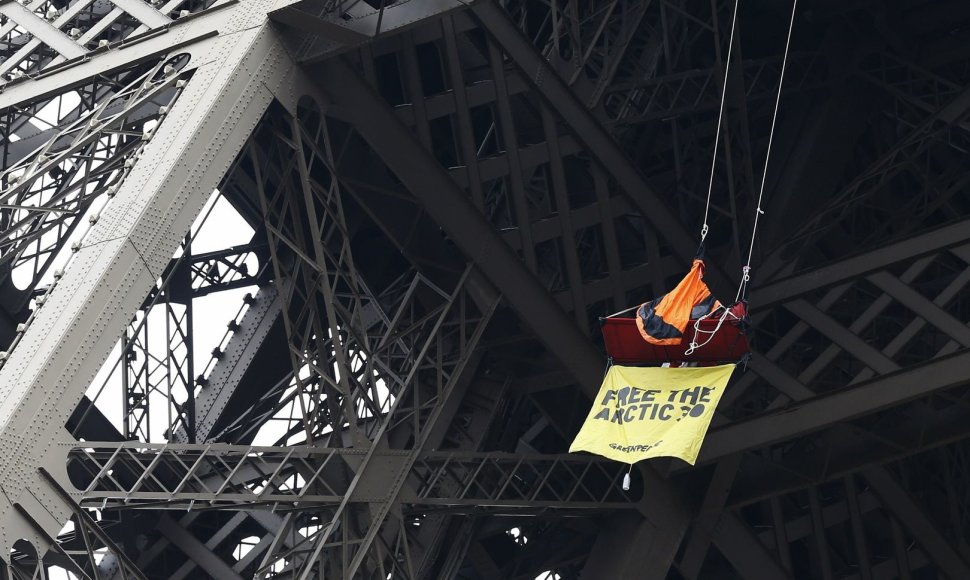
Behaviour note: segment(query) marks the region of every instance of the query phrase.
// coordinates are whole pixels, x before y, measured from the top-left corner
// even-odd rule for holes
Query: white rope
[[[770,130],[765,160],[752,232],[746,264],[742,269],[742,277],[737,294],[736,301],[741,300],[744,296],[750,278],[751,264],[758,225],[760,216],[764,214],[762,207],[763,196],[765,187],[767,171],[777,118],[789,51],[798,0],[794,0],[785,48]]]
[[[717,324],[713,330],[707,331],[700,328],[700,323],[714,314],[718,310],[713,310],[709,313],[695,320],[693,325],[694,329],[694,339],[690,344],[684,355],[689,356],[698,349],[708,344],[721,328],[725,320],[729,315],[736,321],[741,319],[731,311],[731,309],[721,306],[723,312],[720,317]],[[700,343],[696,342],[699,335],[707,335],[707,339]]]
[[[718,149],[726,98],[726,92],[732,58],[736,23],[737,11],[740,0],[736,0],[733,11],[727,58],[722,84],[721,96],[719,114],[716,129],[715,143],[714,144],[708,189],[701,233],[701,243],[704,242],[709,231],[708,220]]]
[[[640,304],[633,306],[623,310],[608,315],[604,318],[612,318],[629,312],[635,310],[641,306]]]

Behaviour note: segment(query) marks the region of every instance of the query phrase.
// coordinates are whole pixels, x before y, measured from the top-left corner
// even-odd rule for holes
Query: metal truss
[[[447,293],[419,274],[395,278],[378,294],[372,293],[357,267],[345,214],[342,187],[335,177],[334,144],[329,140],[325,119],[308,104],[303,115],[317,122],[306,126],[294,120],[289,126],[266,127],[277,134],[270,151],[249,151],[268,234],[292,363],[296,402],[284,392],[279,402],[299,407],[299,416],[287,423],[286,439],[307,443],[340,437],[330,445],[356,441],[372,442],[333,510],[320,518],[321,525],[296,546],[274,558],[270,549],[260,570],[291,568],[304,577],[319,567],[352,577],[363,564],[370,569],[396,566],[397,557],[374,542],[407,475],[462,375],[476,344],[496,307],[496,298],[487,299],[482,308],[464,290],[470,269],[459,277],[455,289]],[[397,475],[379,509],[370,509],[369,526],[349,503],[356,490],[366,487],[379,442],[411,441],[397,468]],[[281,535],[299,528],[312,514],[289,515]],[[348,533],[360,539],[348,544]],[[333,545],[339,528],[342,541]],[[480,308],[478,320],[472,312]]]
[[[719,82],[722,70],[709,70],[678,73],[647,81],[620,83],[611,86],[607,98],[606,109],[609,121],[617,124],[640,123],[646,121],[716,110],[720,102]],[[780,74],[781,61],[777,57],[765,60],[744,62],[743,81],[746,88],[743,99],[750,104],[773,96]],[[823,76],[824,70],[817,54],[792,54],[785,74],[792,73],[788,81],[793,81],[785,90],[804,90]]]
[[[346,495],[356,504],[385,502],[387,490],[365,481],[359,490],[347,491],[345,483],[353,477],[354,466],[369,453],[360,448],[272,447],[240,446],[220,444],[197,445],[179,444],[142,446],[139,442],[92,443],[95,447],[70,449],[68,462],[81,506],[105,509],[238,509],[243,505],[247,510],[264,509],[283,514],[337,506]],[[420,514],[430,506],[479,512],[520,513],[531,511],[636,509],[638,490],[623,492],[618,485],[624,472],[624,466],[589,457],[457,452],[421,453],[414,463],[402,499],[408,511]],[[405,450],[374,451],[376,462],[402,462],[410,453]]]
[[[290,351],[293,367],[286,379],[216,436],[237,440],[251,438],[260,427],[275,423],[284,425],[278,444],[310,444],[330,440],[352,422],[351,441],[382,440],[412,440],[415,449],[393,456],[402,460],[402,476],[414,460],[463,369],[496,304],[493,297],[479,322],[473,313],[476,308],[462,289],[468,272],[458,278],[455,292],[445,293],[419,273],[393,279],[378,295],[371,292],[354,266],[348,229],[343,216],[340,188],[327,167],[333,166],[321,126],[308,128],[292,119],[280,126],[273,116],[260,132],[273,133],[289,129],[299,145],[295,150],[289,137],[261,141],[273,147],[268,151],[248,150],[236,169],[255,176],[264,213],[273,212],[265,221],[284,322],[291,340]],[[351,472],[328,473],[338,468],[329,455],[311,458],[322,474],[351,486],[328,495],[336,510],[330,517],[337,522],[345,510],[359,511],[360,507],[347,501],[369,462],[388,461],[372,449],[355,449],[359,464]],[[209,499],[224,507],[250,506],[250,498],[231,493]],[[159,481],[155,468],[165,472],[176,464],[158,459],[142,481]],[[272,478],[303,477],[295,464],[285,462]],[[306,540],[313,551],[328,545],[324,537]],[[308,570],[317,565],[319,558],[293,560]],[[178,340],[165,359],[170,367],[181,346]],[[367,545],[348,566],[360,567]],[[298,494],[299,501],[321,501],[317,495]],[[372,542],[381,523],[378,519],[365,541]],[[319,242],[306,249],[307,229]],[[320,207],[321,222],[305,222]],[[101,471],[102,476],[122,467],[113,463]],[[159,297],[172,285],[168,278],[161,283]],[[192,474],[209,470],[200,467],[207,459],[191,468]],[[316,516],[302,509],[299,522]],[[308,489],[315,488],[324,480],[310,479]],[[326,330],[320,326],[321,319],[333,321]],[[277,447],[290,457],[294,448]],[[85,455],[82,467],[97,458]],[[180,269],[177,264],[170,269],[173,278]],[[309,353],[331,353],[322,359]],[[339,438],[329,444],[342,445]],[[185,459],[173,457],[180,465]]]
[[[198,388],[208,384],[208,376],[223,355],[223,349],[235,332],[239,331],[241,318],[253,302],[253,294],[247,294],[235,315],[228,323],[225,334],[206,359],[200,361],[193,343],[195,325],[193,300],[215,293],[267,283],[265,243],[257,242],[220,251],[192,254],[191,232],[180,247],[178,256],[174,258],[138,313],[123,334],[118,345],[119,356],[101,381],[90,388],[88,396],[94,405],[120,408],[121,417],[117,426],[117,433],[126,440],[165,441],[180,437],[194,443],[197,431],[195,398]],[[88,407],[77,418],[72,429],[76,434],[85,433],[88,438],[113,436],[114,432],[100,433],[87,431],[92,413],[98,414],[94,407]],[[253,272],[248,271],[251,258],[257,262]],[[120,405],[111,405],[110,398],[120,398]],[[198,228],[207,226],[204,218]]]
[[[291,0],[270,15],[273,20],[287,27],[290,33],[286,40],[297,62],[314,62],[352,46],[364,44],[380,36],[409,28],[422,21],[452,10],[463,8],[467,5],[463,0],[430,0],[423,2],[414,2],[407,0],[389,0],[377,2],[370,2],[363,0]]]
[[[84,58],[92,51],[102,50],[140,34],[169,26],[174,18],[184,17],[209,7],[213,1],[183,0],[158,1],[149,3],[127,0],[109,4],[85,0],[64,5],[48,0],[34,0],[29,2],[4,4],[0,9],[4,19],[0,34],[4,39],[3,61],[0,65],[0,73],[7,82],[43,73],[48,69]]]
[[[898,308],[901,303],[920,312],[916,316],[920,319],[916,328],[896,337],[896,343],[892,357],[908,361],[904,363],[894,362],[890,364],[883,364],[869,348],[862,342],[841,331],[837,326],[844,324],[851,327],[852,331],[856,333],[868,330],[873,338],[880,331],[870,326],[876,315],[873,311],[850,304],[844,305],[844,309],[839,310],[838,316],[844,316],[851,312],[862,315],[855,324],[834,319],[832,324],[816,309],[802,308],[799,304],[786,307],[789,313],[796,316],[794,328],[799,329],[807,329],[814,333],[818,333],[819,340],[828,345],[827,354],[813,365],[806,361],[792,362],[785,365],[806,365],[812,378],[802,377],[795,379],[787,377],[785,372],[780,367],[767,364],[758,360],[752,363],[752,367],[760,375],[768,377],[776,385],[775,389],[781,388],[786,397],[804,398],[812,392],[802,385],[805,381],[813,381],[813,390],[823,391],[835,388],[843,388],[846,384],[843,379],[829,386],[825,386],[816,378],[825,376],[826,369],[838,368],[845,365],[849,357],[859,357],[857,362],[852,364],[859,365],[861,371],[865,366],[869,369],[864,373],[871,382],[871,388],[863,389],[849,393],[843,399],[834,399],[830,402],[819,400],[817,409],[814,407],[805,413],[806,417],[811,416],[815,418],[819,427],[828,424],[839,415],[828,414],[822,410],[822,405],[829,405],[827,409],[833,409],[839,406],[845,405],[849,408],[853,408],[858,412],[871,412],[880,407],[876,404],[870,405],[868,401],[867,394],[878,392],[888,395],[883,389],[888,383],[878,381],[876,377],[883,373],[889,373],[907,365],[914,364],[927,360],[926,355],[915,355],[923,347],[918,343],[925,338],[919,338],[912,342],[906,342],[913,340],[914,333],[930,332],[930,327],[937,325],[945,325],[953,337],[962,335],[963,322],[957,322],[953,323],[949,320],[943,320],[924,306],[925,302],[921,301],[918,296],[901,293],[898,285],[892,287],[893,294],[880,299],[877,303],[885,303],[884,308],[889,307]],[[765,417],[765,421],[761,423],[739,424],[737,428],[739,433],[744,432],[740,439],[751,442],[751,448],[756,449],[765,444],[765,438],[753,435],[759,432],[768,422],[769,417]],[[925,373],[933,368],[933,364],[925,366],[915,366],[913,374],[899,377],[900,385],[907,384],[911,377],[918,376],[929,376]],[[778,426],[786,425],[787,433],[784,437],[789,437],[797,431],[791,429],[798,423],[791,423],[788,419],[788,411],[777,413]],[[415,110],[413,118],[410,111],[401,111],[408,114],[407,121],[416,123],[415,135],[422,136],[421,120],[421,113]],[[885,289],[887,284],[895,284],[886,275],[872,271],[870,279],[878,282],[881,289]],[[958,368],[961,362],[954,359],[949,367],[938,367],[941,377],[953,376],[952,370]],[[554,85],[553,81],[543,77],[540,89],[547,99],[553,99],[554,95],[549,88],[542,88]],[[925,382],[926,388],[930,390],[937,389],[956,384],[951,382],[938,382]],[[784,348],[798,350],[802,348],[796,344],[779,339],[779,350],[784,344]],[[729,441],[730,427],[726,427],[722,438],[714,437],[714,441]],[[521,66],[530,74],[534,69],[530,61],[523,60]],[[522,219],[519,218],[518,236],[527,236]],[[886,404],[893,405],[904,402],[906,398],[888,398]],[[848,402],[850,396],[859,396],[860,405],[854,406]],[[590,132],[579,132],[580,138],[588,143],[590,138]],[[558,106],[558,101],[552,101],[556,105],[558,113],[565,116],[567,109]],[[475,187],[470,179],[469,187],[471,198],[475,199]],[[434,142],[433,130],[427,130],[432,135],[422,138],[427,142]],[[945,296],[941,296],[939,300],[951,300],[954,294],[948,292]],[[528,248],[529,242],[525,241],[520,244],[516,242],[514,247]],[[524,54],[516,48],[512,53],[514,58],[518,58]],[[925,449],[926,440],[921,440],[921,444],[913,447],[917,449]],[[476,169],[465,162],[466,171],[470,173]],[[512,167],[511,178],[515,179],[515,170],[511,160],[508,166]],[[871,259],[871,255],[860,259],[859,264],[865,263]],[[894,262],[891,268],[895,271],[902,265],[898,262]],[[799,287],[799,295],[804,296],[810,292]],[[917,394],[907,389],[905,397],[910,397]],[[514,150],[507,147],[505,155],[511,156]],[[749,383],[758,375],[751,375],[744,382]],[[901,351],[908,351],[913,353],[912,357],[903,355]],[[719,446],[713,446],[711,451],[717,455]],[[524,257],[525,264],[529,264],[530,259],[527,253]],[[824,307],[827,311],[831,306],[832,302],[826,302]],[[401,96],[388,97],[398,100],[390,102],[400,102]],[[886,426],[894,424],[892,420],[886,419]],[[576,284],[572,282],[569,286],[575,292]],[[837,288],[845,292],[850,292],[851,288]],[[752,411],[742,411],[740,416],[745,416]],[[512,195],[516,196],[514,188],[508,188]],[[853,270],[853,276],[859,276],[858,270]],[[431,106],[425,106],[426,111],[432,111]],[[927,246],[921,245],[922,251],[926,252]],[[740,409],[749,402],[746,398]],[[410,90],[405,86],[402,90],[406,93]],[[520,89],[516,89],[516,95],[522,94]],[[619,172],[614,170],[610,173],[616,176]],[[846,295],[841,293],[837,294],[844,299]],[[927,320],[935,321],[935,323],[926,324]],[[834,295],[827,300],[836,300]],[[412,99],[412,110],[416,107]],[[407,102],[409,98],[405,96],[403,101]],[[497,107],[499,114],[501,114],[501,108]],[[833,374],[830,380],[836,380]],[[431,97],[426,101],[431,104]],[[461,126],[456,122],[453,126]],[[760,473],[757,469],[752,473]],[[824,465],[824,459],[819,461]],[[366,60],[364,68],[366,74]],[[862,404],[863,399],[868,402]],[[840,438],[837,434],[834,439]],[[514,219],[510,225],[515,224]],[[948,261],[944,256],[943,261]],[[953,308],[961,309],[954,305]],[[500,126],[496,121],[496,127]],[[567,121],[571,118],[566,116]],[[852,455],[849,451],[847,456]],[[510,240],[515,238],[510,236]],[[766,434],[770,436],[770,431]]]
[[[781,62],[763,23],[742,12],[726,92],[722,147],[712,148],[726,60],[730,6],[672,0],[411,2],[52,2],[0,5],[0,147],[0,294],[3,298],[0,433],[0,532],[8,577],[42,578],[60,568],[79,578],[581,578],[901,578],[968,575],[965,496],[970,255],[965,199],[966,68],[890,47],[845,52],[846,31],[834,25],[824,38],[800,38],[788,64],[776,155],[790,162],[769,170],[769,214],[786,216],[759,250],[752,301],[757,354],[726,395],[696,469],[656,462],[637,470],[629,493],[619,487],[626,466],[563,454],[599,381],[603,360],[594,342],[598,317],[661,292],[691,258],[711,156],[717,156],[710,262],[730,265],[742,252]],[[199,217],[214,190],[254,232],[251,239],[198,251],[200,233],[219,226]],[[202,349],[204,304],[252,289]],[[876,21],[866,4],[817,8],[817,22]],[[711,267],[709,279],[720,295],[732,292],[733,267]],[[866,95],[854,105],[845,85]]]
[[[47,139],[26,150],[34,155],[9,155],[20,141],[28,141],[30,132],[7,132],[8,167],[4,174],[22,178],[5,184],[11,196],[26,195],[43,186],[29,207],[45,203],[79,212],[89,196],[112,193],[116,198],[95,216],[80,214],[60,221],[87,219],[94,226],[75,242],[67,268],[56,284],[32,303],[34,310],[21,338],[10,350],[3,372],[17,378],[4,382],[7,400],[44,407],[43,413],[29,412],[21,405],[3,417],[4,437],[24,437],[34,442],[66,437],[55,416],[65,424],[85,392],[80,380],[70,386],[64,380],[47,399],[29,396],[37,372],[83,376],[99,364],[103,353],[87,359],[88,347],[107,348],[135,311],[127,307],[143,302],[149,287],[175,251],[195,212],[181,209],[192,194],[200,208],[204,180],[182,190],[181,197],[152,200],[151,187],[143,187],[146,176],[158,170],[159,153],[170,149],[179,133],[207,116],[193,104],[201,92],[220,90],[214,73],[231,74],[232,65],[225,69],[196,60],[184,70],[193,76],[180,76],[179,69],[200,46],[181,50],[189,56],[169,61],[164,56],[175,48],[170,42],[153,44],[151,37],[136,45],[116,47],[56,70],[41,78],[22,79],[9,85],[3,95],[8,104],[25,103],[25,108],[4,110],[12,126],[27,127],[32,115],[54,127]],[[29,540],[37,554],[42,555],[72,511],[71,505],[30,467],[43,462],[40,447],[11,448],[5,460],[4,540],[9,546],[17,537]],[[38,348],[49,349],[66,338],[56,329],[60,325],[89,336],[74,362],[54,370],[55,358],[50,352],[41,359],[34,358]],[[139,287],[129,298],[131,305],[112,304],[107,310],[83,306],[99,286],[125,290],[140,276]],[[51,97],[50,86],[70,91],[77,87],[92,87],[90,97],[70,106],[79,111],[43,112],[44,102],[70,103],[71,95]],[[179,28],[185,32],[227,22],[218,10]],[[51,255],[68,243],[66,227],[48,229],[61,238],[40,237]],[[166,234],[155,238],[144,229],[129,238],[135,224],[151,224]],[[188,106],[172,100],[179,89],[195,93]],[[253,42],[258,31],[233,37],[228,44]],[[62,181],[33,173],[75,172]],[[104,75],[93,81],[84,74],[89,67]],[[42,228],[48,212],[38,212],[42,219],[27,223]],[[7,214],[31,211],[8,207]],[[115,326],[113,332],[104,333],[105,323]],[[197,136],[179,143],[200,143]],[[193,84],[201,70],[205,80]],[[43,263],[32,274],[42,276]],[[235,26],[246,25],[245,19],[236,19]],[[211,180],[205,195],[218,183]],[[50,471],[60,478],[63,468]],[[174,226],[177,238],[166,232]],[[222,107],[217,98],[212,107]]]
[[[22,313],[31,297],[43,300],[43,294],[61,275],[71,252],[77,251],[86,232],[97,222],[99,215],[116,195],[119,185],[186,81],[176,72],[182,58],[122,72],[112,82],[90,86],[91,95],[76,101],[62,97],[42,101],[5,116],[9,138],[4,147],[6,165],[1,178],[5,186],[2,194],[3,230],[0,234],[0,258],[4,273],[4,307],[10,318],[22,321],[13,337],[7,339],[8,350],[13,347],[31,320]],[[35,135],[28,135],[14,127],[38,127],[30,119],[43,110],[45,119],[38,121],[51,126]]]

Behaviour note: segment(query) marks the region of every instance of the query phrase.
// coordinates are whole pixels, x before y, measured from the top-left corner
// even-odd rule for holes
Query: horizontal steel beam
[[[417,141],[412,133],[347,63],[340,59],[333,59],[325,64],[318,76],[326,91],[331,94],[351,119],[355,127],[433,217],[455,242],[467,258],[476,264],[535,333],[574,375],[591,398],[599,389],[604,358],[553,300],[548,292],[439,164]]]
[[[430,18],[436,17],[453,10],[464,9],[467,5],[467,0],[423,0],[419,2],[383,2],[378,9],[359,2],[353,2],[353,14],[333,9],[332,5],[324,0],[299,0],[288,4],[270,13],[271,19],[294,30],[304,33],[305,39],[295,57],[298,62],[310,62],[317,61],[345,47],[359,45],[391,32],[399,32]]]
[[[652,188],[605,129],[582,103],[578,100],[565,82],[509,19],[507,13],[494,0],[485,0],[475,4],[472,9],[487,31],[511,58],[542,96],[563,119],[596,159],[617,182],[639,212],[672,248],[674,253],[687,264],[694,257],[700,237],[689,234],[669,207],[669,203]],[[727,288],[729,278],[711,263],[708,267],[708,276],[715,289]]]
[[[66,91],[73,87],[87,83],[92,78],[128,68],[140,63],[169,54],[173,56],[182,52],[190,54],[193,58],[184,70],[189,70],[204,65],[213,54],[220,28],[226,28],[227,16],[232,12],[224,8],[236,5],[236,1],[229,1],[195,17],[177,20],[166,26],[127,39],[108,49],[84,55],[47,68],[41,73],[7,83],[0,95],[0,112],[14,105],[37,101]]]
[[[864,477],[872,487],[877,496],[881,498],[886,509],[895,515],[908,530],[934,564],[952,580],[970,578],[970,565],[951,543],[945,535],[934,525],[901,485],[893,477],[884,467],[870,467],[863,472]]]
[[[195,218],[274,96],[293,68],[282,47],[260,18],[271,2],[257,2],[228,11],[216,10],[193,21],[202,27],[187,27],[203,36],[222,30],[226,35],[213,40],[209,53],[196,61],[197,69],[119,187],[116,198],[104,210],[61,277],[51,289],[0,372],[0,389],[7,404],[0,411],[0,433],[5,440],[24,442],[4,447],[0,478],[6,493],[0,500],[3,550],[8,550],[16,539],[26,537],[42,550],[47,547],[40,530],[14,513],[13,501],[36,519],[46,532],[58,533],[70,511],[39,482],[38,467],[47,467],[59,483],[68,484],[65,465],[51,458],[49,444],[66,438],[64,426],[126,326],[177,249]],[[68,87],[102,71],[93,67],[131,64],[127,57],[171,52],[173,42],[156,43],[148,40],[79,64],[74,68],[36,80],[20,81],[0,95],[9,106],[23,96],[35,97],[46,91],[64,92]]]
[[[893,264],[962,245],[970,241],[970,218],[957,222],[864,252],[806,272],[801,273],[754,288],[751,294],[753,309],[757,311],[766,310],[777,304],[809,293],[815,290],[829,287],[845,281],[856,279],[885,268]]]
[[[138,442],[84,442],[85,447],[73,448],[68,456],[72,472],[89,481],[83,490],[72,494],[82,506],[93,507],[167,509],[206,508],[287,510],[339,505],[347,492],[345,488],[363,458],[371,452],[365,448],[273,447],[215,444],[150,444]],[[554,455],[436,451],[419,454],[410,471],[409,484],[401,493],[400,503],[415,506],[488,509],[558,509],[581,510],[638,509],[643,490],[626,492],[619,487],[627,466],[593,456],[568,454]],[[361,504],[388,501],[382,481],[364,479],[351,494],[350,503]],[[403,465],[411,451],[373,450],[373,461],[389,466]]]
[[[730,454],[756,448],[809,433],[835,424],[879,411],[941,390],[970,383],[970,352],[959,352],[877,378],[864,383],[792,405],[788,408],[764,414],[755,418],[728,425],[709,434],[700,453],[699,461],[705,463]]]
[[[881,430],[869,425],[866,430],[844,427],[825,434],[821,443],[788,449],[783,457],[770,460],[755,454],[746,455],[746,466],[736,482],[727,504],[733,508],[751,504],[761,500],[820,484],[859,471],[869,465],[881,465],[946,445],[970,437],[970,416],[965,399],[960,399],[932,412],[927,408],[918,408],[907,417],[892,417]]]

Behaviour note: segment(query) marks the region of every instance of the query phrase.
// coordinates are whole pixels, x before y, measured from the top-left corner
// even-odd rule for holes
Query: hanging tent
[[[613,316],[601,319],[602,331],[608,356],[611,362],[621,364],[703,363],[737,362],[747,354],[749,346],[744,329],[746,322],[746,306],[740,301],[728,309],[716,300],[703,280],[704,261],[699,255],[693,262],[691,270],[671,292],[637,307],[635,318]]]
[[[669,456],[694,464],[717,405],[737,363],[748,357],[749,345],[745,331],[747,316],[745,299],[759,219],[763,213],[762,206],[768,163],[775,128],[797,4],[794,0],[758,198],[747,256],[734,306],[726,307],[715,299],[704,281],[703,245],[707,234],[716,155],[712,158],[711,173],[701,232],[701,248],[687,275],[668,294],[600,320],[610,364],[601,388],[584,424],[570,447],[570,452],[586,451],[631,464],[650,457]],[[725,72],[714,148],[717,152],[729,67]],[[738,5],[735,1],[727,61],[730,67]],[[630,489],[630,472],[624,477],[623,489]],[[635,310],[635,317],[619,316]]]

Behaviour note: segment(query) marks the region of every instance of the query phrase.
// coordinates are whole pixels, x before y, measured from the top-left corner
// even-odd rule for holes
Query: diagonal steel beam
[[[382,2],[378,8],[372,8],[363,2],[353,1],[353,13],[333,9],[333,4],[318,0],[300,0],[293,2],[287,0],[287,5],[281,7],[270,14],[271,18],[294,29],[311,33],[301,42],[294,58],[301,63],[310,63],[318,61],[347,46],[357,45],[393,31],[400,31],[413,26],[417,23],[453,10],[463,9],[467,4],[467,0],[423,0],[419,2]]]
[[[880,271],[867,276],[868,280],[878,287],[891,297],[905,305],[927,322],[945,333],[963,347],[970,347],[970,328],[914,289],[887,271]]]
[[[806,301],[801,299],[797,299],[783,305],[787,309],[831,340],[834,344],[851,353],[869,367],[881,374],[889,373],[900,368],[894,361],[828,315]]]
[[[220,27],[225,27],[227,13],[235,6],[235,1],[219,5],[195,18],[183,21],[177,21],[135,42],[122,42],[116,47],[89,55],[84,59],[71,60],[56,67],[51,67],[36,78],[7,83],[0,95],[0,112],[16,104],[34,101],[63,92],[69,88],[88,82],[91,78],[123,69],[169,53],[186,52],[192,56],[192,60],[185,69],[189,70],[202,65],[214,54]]]
[[[548,292],[504,241],[442,167],[418,142],[413,134],[343,59],[332,59],[319,68],[317,77],[322,85],[365,139],[462,251],[490,280],[522,319],[577,380],[587,396],[594,396],[599,386],[604,361],[601,354],[551,298]],[[687,515],[675,492],[648,466],[641,471],[654,499],[647,508],[648,519],[641,524],[652,530],[646,534],[653,540],[647,550],[658,573],[667,571],[687,524]]]
[[[505,297],[509,303],[572,373],[589,396],[593,397],[598,390],[604,361],[602,356],[555,302],[551,300],[548,292],[502,239],[452,179],[415,139],[412,133],[343,59],[332,59],[321,66],[318,78],[325,90],[331,94],[364,138],[422,203],[425,209],[444,229],[468,258],[473,261]]]
[[[713,534],[712,541],[745,580],[790,580],[793,576],[782,567],[740,517],[730,512],[725,512],[721,516]]]
[[[596,159],[619,184],[636,209],[670,245],[677,256],[687,263],[694,257],[699,237],[690,234],[671,210],[667,201],[652,188],[604,128],[589,111],[575,96],[567,85],[509,19],[507,13],[493,0],[481,0],[471,8],[487,31],[511,58],[540,93],[572,129]],[[729,277],[713,264],[709,264],[708,275],[712,284],[722,291],[727,290]]]
[[[204,570],[210,577],[231,580],[242,580],[242,577],[238,574],[220,558],[214,554],[204,544],[178,524],[170,516],[164,514],[157,528],[163,536],[184,552]]]
[[[930,559],[952,580],[970,578],[970,565],[927,517],[914,501],[884,467],[872,467],[864,470],[863,475],[870,484],[877,495],[881,498],[886,509],[895,515],[903,525],[907,527],[915,539],[919,542]]]
[[[152,5],[138,0],[111,0],[111,2],[139,21],[151,28],[163,26],[170,24],[171,20]]]
[[[41,534],[13,513],[13,502],[34,516],[45,530],[56,534],[70,510],[46,492],[36,468],[46,465],[61,484],[68,480],[64,465],[50,464],[49,442],[67,437],[63,427],[117,338],[168,263],[199,210],[230,163],[293,66],[268,27],[263,25],[269,2],[258,2],[228,11],[213,11],[207,25],[228,33],[211,44],[209,60],[201,62],[183,91],[187,99],[177,101],[118,191],[117,198],[105,211],[79,248],[65,274],[51,292],[0,372],[0,390],[7,403],[0,412],[0,440],[24,442],[4,446],[1,475],[5,494],[0,503],[0,514],[5,520],[2,537],[6,549],[18,537],[36,538],[38,548],[46,546]]]
[[[268,365],[264,364],[256,366],[257,353],[267,347],[267,337],[279,338],[280,334],[280,318],[282,301],[274,288],[268,287],[259,290],[239,325],[239,329],[228,344],[225,352],[216,364],[199,393],[196,403],[196,437],[204,442],[213,435],[215,427],[233,396],[243,383],[247,374],[254,371],[265,377]],[[180,431],[172,441],[187,442],[187,437]],[[278,364],[274,370],[280,373],[283,366]]]
[[[58,53],[67,58],[73,58],[83,56],[87,50],[61,31],[29,9],[18,2],[6,2],[0,6],[0,13],[21,26],[35,37],[58,52]]]
[[[834,424],[872,413],[942,390],[970,382],[967,369],[970,364],[970,352],[964,351],[882,376],[864,383],[799,403],[788,408],[765,414],[750,420],[738,422],[713,431],[706,440],[699,457],[700,462],[707,462],[737,452],[756,448],[815,431]]]
[[[858,254],[844,258],[833,263],[798,274],[755,287],[752,291],[752,302],[757,310],[766,310],[775,305],[822,288],[833,286],[842,282],[860,277],[897,263],[964,244],[970,239],[970,219],[963,219],[941,227]]]

